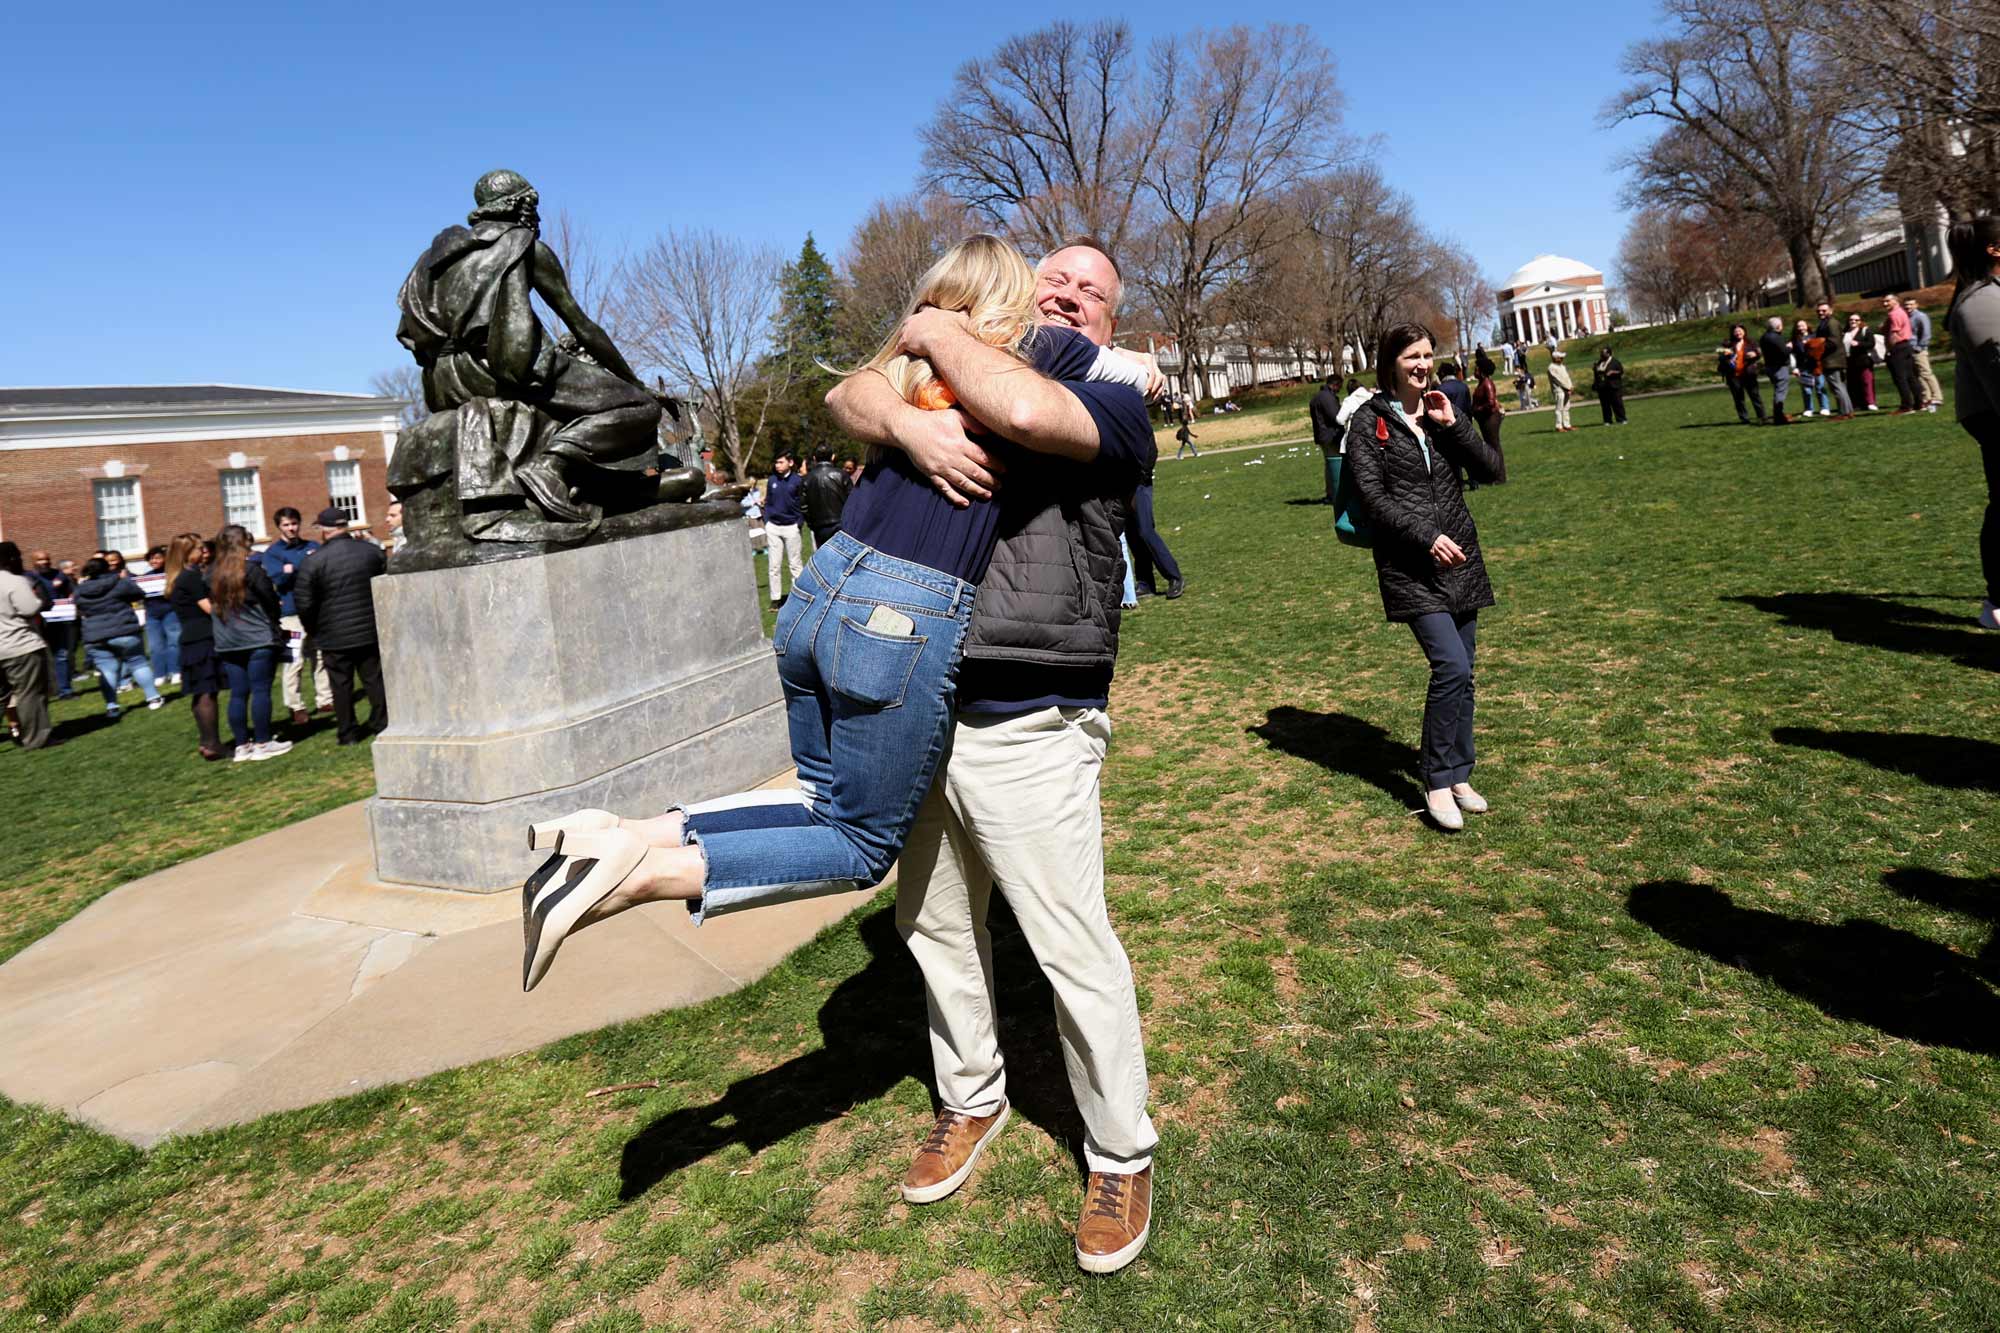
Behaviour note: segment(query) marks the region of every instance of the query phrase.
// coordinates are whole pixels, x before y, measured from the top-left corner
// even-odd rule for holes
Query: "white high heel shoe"
[[[1446,832],[1457,832],[1464,828],[1464,818],[1450,788],[1427,791],[1424,796],[1426,811],[1435,825]]]
[[[563,941],[584,915],[619,887],[642,862],[649,848],[643,839],[625,830],[614,828],[565,833],[565,851],[544,864],[523,888],[524,974],[524,991],[530,991],[543,979]]]
[[[558,818],[531,824],[529,832],[529,850],[534,851],[562,851],[564,835],[615,829],[619,826],[619,817],[609,811],[593,808],[586,808]]]

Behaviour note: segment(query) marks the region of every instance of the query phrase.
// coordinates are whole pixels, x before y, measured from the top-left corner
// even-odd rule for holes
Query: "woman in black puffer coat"
[[[1488,804],[1468,783],[1473,766],[1474,658],[1477,612],[1494,603],[1473,520],[1464,500],[1458,470],[1483,483],[1497,478],[1501,459],[1472,422],[1458,415],[1432,381],[1433,339],[1423,325],[1407,324],[1390,329],[1379,343],[1376,361],[1377,394],[1354,412],[1347,427],[1345,457],[1355,493],[1373,531],[1373,550],[1387,619],[1410,625],[1431,666],[1421,762],[1427,812],[1440,828],[1453,832],[1463,827],[1462,812],[1484,813]]]

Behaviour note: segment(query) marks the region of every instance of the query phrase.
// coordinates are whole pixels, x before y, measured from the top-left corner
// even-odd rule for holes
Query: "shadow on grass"
[[[869,965],[836,987],[817,1014],[824,1045],[774,1067],[734,1082],[713,1103],[676,1110],[648,1124],[626,1144],[621,1157],[621,1198],[628,1201],[643,1195],[662,1179],[738,1142],[754,1153],[812,1126],[837,1119],[858,1104],[878,1098],[906,1078],[914,1077],[933,1087],[926,1006],[921,976],[896,928],[891,906],[863,917],[858,930],[870,953]],[[996,892],[990,917],[1001,1041],[1007,1069],[1007,1096],[1014,1110],[1067,1146],[1082,1170],[1082,1128],[1062,1062],[1051,991],[1009,909]]]
[[[1774,728],[1772,738],[1780,744],[1832,752],[1865,762],[1885,770],[1909,775],[1935,787],[2000,791],[2000,746],[1986,741],[1923,733],[1901,733],[1870,731],[1840,731],[1794,727]]]
[[[120,719],[111,717],[101,712],[97,712],[81,717],[74,717],[54,724],[51,730],[52,741],[69,742],[103,729],[117,725]]]
[[[1909,653],[1950,657],[1965,665],[2000,671],[2000,636],[1976,628],[1970,614],[1952,615],[1895,600],[1892,595],[1833,592],[1730,596],[1721,600],[1741,603],[1781,618],[1786,625],[1824,631],[1841,641]]]
[[[1246,729],[1280,751],[1317,763],[1330,771],[1359,777],[1377,788],[1407,809],[1423,806],[1423,795],[1414,777],[1419,763],[1418,751],[1373,723],[1342,713],[1315,713],[1285,705],[1269,710],[1266,721]]]
[[[1950,1046],[1978,1054],[2000,1055],[2000,1000],[1972,959],[1911,933],[1857,918],[1830,925],[1735,905],[1727,894],[1710,886],[1666,881],[1642,883],[1630,890],[1627,909],[1631,917],[1677,945],[1708,955],[1716,961],[1763,977],[1839,1020],[1866,1024],[1888,1034],[1932,1046]]]
[[[1962,877],[1923,867],[1901,867],[1884,873],[1883,882],[1891,891],[1907,899],[2000,926],[2000,874],[1980,878]],[[1978,965],[1988,979],[2000,986],[2000,931],[1996,931],[1978,955]]]

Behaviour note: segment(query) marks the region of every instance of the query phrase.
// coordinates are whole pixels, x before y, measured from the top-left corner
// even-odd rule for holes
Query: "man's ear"
[[[1110,336],[1115,338],[1118,327],[1118,319],[1115,315],[1111,318],[1110,329]]]

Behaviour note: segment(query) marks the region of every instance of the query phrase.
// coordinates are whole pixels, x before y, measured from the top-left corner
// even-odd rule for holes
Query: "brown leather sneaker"
[[[982,1150],[1005,1124],[1011,1111],[1005,1103],[991,1116],[975,1117],[947,1110],[940,1113],[929,1136],[911,1164],[900,1190],[907,1203],[926,1204],[942,1199],[958,1189],[969,1176]]]
[[[1083,1212],[1076,1232],[1076,1256],[1080,1267],[1087,1272],[1105,1274],[1116,1272],[1131,1263],[1144,1247],[1150,1234],[1151,1167],[1134,1174],[1091,1173],[1088,1179]]]

